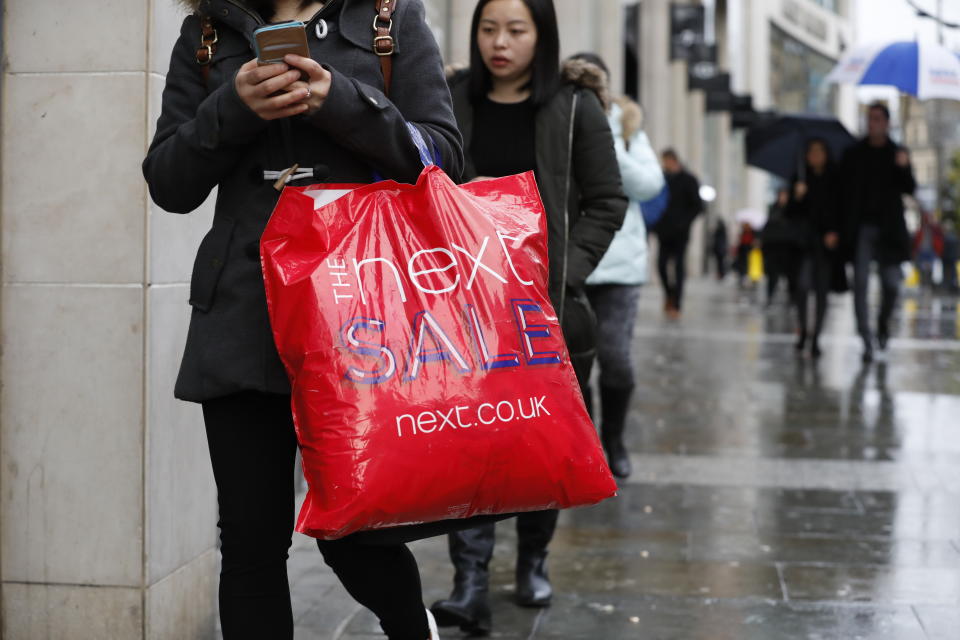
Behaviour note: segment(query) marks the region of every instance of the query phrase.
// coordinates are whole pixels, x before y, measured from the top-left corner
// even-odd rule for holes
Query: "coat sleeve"
[[[374,169],[384,177],[410,183],[415,182],[423,167],[419,150],[413,138],[419,134],[430,149],[435,160],[454,180],[458,180],[463,167],[462,143],[453,112],[452,103],[436,41],[425,20],[424,9],[421,0],[408,0],[403,3],[403,17],[395,17],[402,49],[394,56],[391,94],[389,99],[380,90],[327,67],[333,76],[332,86],[323,107],[310,118],[311,122],[344,147],[365,158]]]
[[[226,82],[208,94],[198,65],[195,60],[196,46],[200,25],[196,16],[188,16],[183,23],[180,36],[174,47],[162,99],[162,108],[155,135],[142,166],[143,173],[154,201],[165,210],[177,213],[188,213],[202,204],[210,192],[233,167],[240,156],[237,150],[253,141],[268,124],[243,103],[236,91],[235,82]]]
[[[622,225],[628,202],[623,190],[612,134],[606,116],[598,98],[592,91],[582,91],[576,116],[572,154],[573,177],[580,190],[580,215],[571,231],[566,284],[574,289],[582,289],[586,279],[600,261],[615,233]]]
[[[616,140],[616,146],[617,158],[620,169],[624,192],[628,198],[638,201],[646,201],[652,199],[662,190],[664,183],[664,176],[655,152],[652,148],[646,135],[642,131],[637,133],[633,136],[628,150],[621,140]]]

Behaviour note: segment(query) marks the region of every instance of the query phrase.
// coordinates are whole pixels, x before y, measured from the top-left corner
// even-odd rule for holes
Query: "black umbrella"
[[[812,139],[821,139],[826,143],[833,161],[838,162],[845,150],[856,141],[850,132],[834,117],[803,114],[786,114],[749,129],[746,140],[747,163],[751,165],[787,179],[804,172],[805,168],[804,158],[808,142]]]

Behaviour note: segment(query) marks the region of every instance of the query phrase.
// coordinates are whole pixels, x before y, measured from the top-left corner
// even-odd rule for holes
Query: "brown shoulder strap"
[[[395,51],[395,42],[391,33],[393,25],[392,18],[398,0],[376,0],[377,13],[374,19],[373,28],[375,35],[373,43],[374,52],[379,56],[384,80],[385,94],[389,97],[392,79],[392,57]]]
[[[200,46],[197,50],[196,57],[196,61],[201,67],[201,71],[205,86],[209,81],[209,66],[212,61],[217,49],[218,35],[212,20],[209,16],[204,15],[200,16],[201,32]]]

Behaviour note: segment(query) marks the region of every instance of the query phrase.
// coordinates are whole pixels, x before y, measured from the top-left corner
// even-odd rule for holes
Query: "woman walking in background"
[[[463,156],[438,50],[419,1],[400,0],[390,5],[392,35],[403,42],[403,55],[392,58],[392,86],[388,89],[370,29],[379,8],[367,0],[206,0],[188,3],[196,13],[185,19],[170,64],[156,133],[142,167],[154,202],[170,212],[187,213],[197,208],[218,187],[213,226],[199,247],[190,287],[191,323],[175,393],[182,400],[201,403],[218,497],[221,546],[220,615],[224,639],[292,640],[293,620],[286,564],[294,526],[296,440],[292,418],[289,380],[275,348],[269,323],[258,243],[279,196],[274,183],[373,182],[374,174],[413,183],[423,167],[416,138],[427,140],[450,175],[459,175]],[[366,544],[359,534],[332,541],[318,540],[319,550],[351,595],[377,615],[390,640],[423,640],[436,637],[422,602],[420,575],[413,555],[401,541]],[[305,21],[310,57],[287,55],[282,63],[259,66],[251,47],[253,32],[267,22]]]
[[[647,233],[639,202],[654,198],[662,189],[665,181],[657,156],[642,128],[642,109],[626,96],[611,103],[608,119],[613,135],[624,190],[630,201],[623,224],[597,268],[588,278],[586,292],[597,318],[598,328],[597,359],[600,371],[599,388],[601,419],[601,438],[612,473],[621,480],[629,477],[632,471],[629,457],[623,439],[634,382],[634,368],[632,358],[632,340],[641,287],[647,280]],[[592,63],[610,75],[601,57],[591,53],[580,53],[570,59]],[[590,408],[592,395],[589,390],[585,398]]]
[[[582,389],[587,385],[595,347],[595,320],[584,295],[585,280],[597,265],[623,220],[627,202],[622,190],[613,139],[600,96],[605,94],[601,70],[585,63],[569,66],[561,76],[556,12],[551,0],[480,0],[472,18],[470,67],[451,79],[454,108],[466,151],[464,180],[472,180],[534,171],[547,215],[550,297],[560,318],[573,365]],[[495,543],[495,526],[490,524],[450,535],[450,555],[456,571],[451,597],[434,604],[432,608],[441,626],[458,626],[473,634],[488,634],[493,625],[488,601],[489,567]],[[557,510],[522,514],[517,518],[518,550],[516,569],[516,600],[521,606],[542,607],[551,604],[552,592],[546,569],[547,549],[557,524]]]
[[[800,252],[796,275],[796,289],[794,297],[798,323],[798,339],[795,350],[802,353],[808,345],[812,357],[817,358],[821,355],[819,340],[823,328],[837,248],[839,244],[838,192],[837,171],[829,156],[829,149],[824,141],[815,138],[808,143],[805,157],[806,168],[803,176],[794,178],[790,193],[791,197],[785,213],[800,243]],[[815,310],[812,333],[809,329],[809,299],[811,291],[815,298]]]

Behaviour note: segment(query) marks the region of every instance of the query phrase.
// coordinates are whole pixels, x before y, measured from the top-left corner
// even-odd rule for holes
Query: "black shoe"
[[[618,479],[628,479],[632,473],[632,466],[629,455],[622,440],[622,439],[609,440],[605,438],[602,441],[611,473]]]
[[[436,602],[431,606],[430,611],[434,616],[439,627],[458,627],[473,637],[480,637],[489,635],[492,630],[492,616],[487,597],[486,589],[481,593],[477,591],[466,593],[459,593],[455,589],[450,598]]]
[[[600,391],[602,417],[601,430],[601,438],[611,472],[616,478],[627,479],[632,474],[632,467],[629,456],[623,441],[623,436],[633,387],[620,388],[601,386]]]
[[[440,627],[457,627],[474,637],[489,635],[492,629],[492,616],[488,600],[489,584],[489,576],[488,565],[493,553],[495,528],[493,524],[451,533],[448,537],[450,556],[456,570],[453,590],[449,598],[434,603],[430,609]]]
[[[804,351],[806,345],[807,339],[807,335],[805,331],[800,331],[797,342],[795,344],[795,349],[797,353]]]
[[[518,557],[516,572],[516,603],[522,607],[541,608],[550,606],[553,594],[552,587],[547,574],[545,565],[546,561],[546,551],[537,553],[521,553]]]
[[[889,336],[886,332],[882,332],[877,334],[877,340],[880,351],[886,351],[889,340]]]
[[[870,364],[874,359],[874,353],[872,347],[866,347],[862,353],[861,360],[863,364]]]
[[[819,345],[818,339],[814,338],[811,343],[810,354],[813,359],[818,359],[822,356],[822,351]]]

